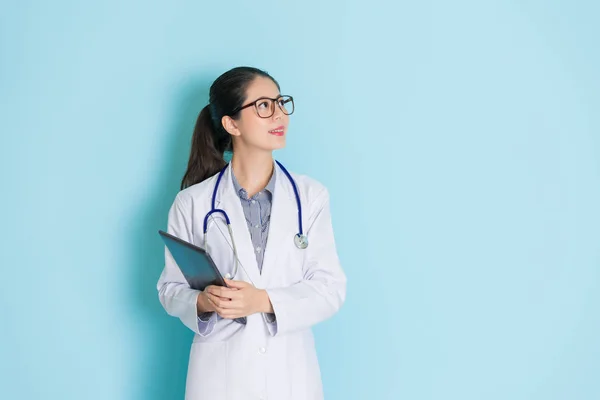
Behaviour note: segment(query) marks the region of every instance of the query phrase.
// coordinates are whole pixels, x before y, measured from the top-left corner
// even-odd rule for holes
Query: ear
[[[240,136],[241,133],[237,127],[237,125],[234,119],[233,119],[229,116],[223,116],[222,120],[221,121],[223,126],[227,132],[233,136]]]

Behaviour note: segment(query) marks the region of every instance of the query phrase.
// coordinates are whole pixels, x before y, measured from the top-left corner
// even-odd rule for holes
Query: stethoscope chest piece
[[[302,249],[306,249],[308,246],[308,239],[306,235],[300,234],[299,233],[294,236],[294,242],[297,248]]]

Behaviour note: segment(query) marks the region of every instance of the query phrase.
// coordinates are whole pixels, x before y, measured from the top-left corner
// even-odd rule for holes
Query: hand
[[[268,313],[273,311],[267,292],[264,290],[256,288],[248,282],[231,280],[225,279],[226,284],[230,287],[212,286],[206,288],[206,296],[212,308],[223,318],[233,319],[250,315],[259,312],[263,312]]]
[[[206,312],[216,312],[215,308],[208,298],[208,291],[212,290],[214,292],[220,288],[219,286],[210,285],[206,287],[204,291],[200,292],[197,298],[197,311],[199,315]],[[231,299],[227,297],[222,297],[221,300],[224,301],[228,301]]]

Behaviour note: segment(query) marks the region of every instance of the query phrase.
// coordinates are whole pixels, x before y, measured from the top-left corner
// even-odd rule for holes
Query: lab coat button
[[[260,353],[263,354],[267,351],[266,350],[264,347],[260,347],[259,350]]]

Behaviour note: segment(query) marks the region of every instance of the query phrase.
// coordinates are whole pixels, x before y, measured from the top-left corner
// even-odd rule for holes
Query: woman
[[[272,152],[285,146],[289,117],[294,109],[293,99],[280,93],[279,84],[266,72],[251,67],[239,67],[224,73],[211,85],[209,104],[201,111],[194,130],[188,167],[168,215],[168,232],[207,250],[223,275],[234,273],[232,279],[226,281],[228,287],[209,286],[202,292],[191,289],[169,253],[165,249],[165,266],[157,285],[160,300],[167,313],[178,318],[195,333],[191,346],[186,385],[186,399],[236,400],[261,399],[323,399],[320,373],[311,327],[335,314],[344,302],[346,293],[346,278],[338,259],[331,222],[328,191],[322,184],[306,176],[288,173],[273,157]],[[208,217],[206,235],[204,227],[205,217],[214,208],[224,210],[230,219],[232,233],[230,237],[223,213],[215,212]],[[231,163],[224,162],[225,151],[232,151]],[[239,321],[246,316],[245,324]]]

